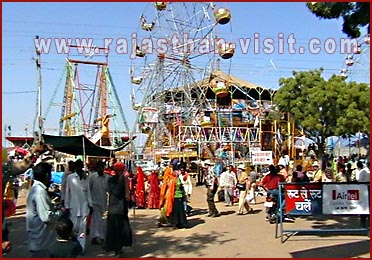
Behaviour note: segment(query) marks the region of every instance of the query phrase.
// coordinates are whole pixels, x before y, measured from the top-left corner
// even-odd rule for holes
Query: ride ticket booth
[[[318,217],[324,220],[324,223],[317,225],[310,225],[311,228],[307,229],[302,227],[297,229],[293,228],[293,224],[285,223],[281,212],[277,214],[275,234],[275,238],[280,237],[283,244],[289,237],[302,233],[311,234],[319,233],[350,234],[365,234],[369,236],[370,230],[369,224],[370,206],[370,182],[350,183],[328,182],[330,183],[279,183],[279,193],[284,196],[279,196],[279,207],[281,211],[284,208],[285,214],[297,217],[309,217],[309,219]],[[343,223],[335,223],[331,224],[326,220],[336,216],[356,220],[354,225],[345,219]],[[362,217],[366,219],[365,226],[361,226],[358,220]],[[288,226],[292,226],[289,230]]]

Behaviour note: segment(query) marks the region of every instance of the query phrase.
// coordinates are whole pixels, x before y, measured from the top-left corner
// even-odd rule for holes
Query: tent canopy
[[[129,140],[119,147],[114,149],[105,148],[97,145],[90,141],[87,137],[83,135],[73,136],[57,136],[42,134],[45,143],[52,145],[55,150],[61,152],[73,155],[100,156],[98,157],[114,157],[116,151],[119,151],[125,148],[130,142]]]

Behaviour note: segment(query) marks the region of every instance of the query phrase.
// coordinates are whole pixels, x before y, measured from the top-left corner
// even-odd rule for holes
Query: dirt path
[[[275,238],[275,226],[265,221],[263,202],[263,197],[258,197],[258,204],[252,205],[255,214],[243,215],[236,215],[237,205],[228,208],[222,203],[217,203],[217,207],[222,214],[219,218],[208,218],[205,214],[207,213],[206,190],[203,186],[194,187],[194,193],[190,202],[193,207],[192,215],[188,219],[188,227],[184,229],[158,228],[156,223],[159,213],[157,209],[138,209],[130,211],[130,217],[135,236],[135,242],[133,247],[125,250],[124,257],[133,258],[147,257],[168,258],[283,258],[370,258],[370,238],[366,235],[327,235],[323,234],[303,235],[296,235],[289,238],[285,243],[281,243],[280,238]],[[25,227],[24,203],[26,194],[21,192],[16,215],[8,219],[10,226],[10,237],[13,243],[13,250],[4,258],[23,257],[30,257],[27,247]],[[285,228],[298,229],[323,228],[358,227],[358,217],[339,217],[335,219],[319,219],[312,217],[298,217],[295,223],[286,223]],[[89,240],[84,258],[93,257],[112,257],[113,255],[104,251],[100,246],[92,245]]]

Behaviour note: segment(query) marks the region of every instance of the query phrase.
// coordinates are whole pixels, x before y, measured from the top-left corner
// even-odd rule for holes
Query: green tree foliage
[[[274,102],[282,112],[288,112],[294,117],[295,125],[302,128],[310,139],[314,141],[319,147],[320,157],[324,151],[326,138],[332,136],[351,135],[360,132],[364,132],[369,133],[370,127],[370,88],[368,84],[352,82],[348,83],[344,81],[342,77],[334,75],[330,79],[326,80],[321,76],[323,69],[299,72],[293,72],[293,77],[287,78],[280,78],[279,83],[280,87],[274,97]]]
[[[370,16],[370,2],[309,2],[306,4],[310,11],[318,17],[326,19],[337,19],[342,17],[344,21],[342,31],[346,34],[351,38],[357,38],[361,36],[360,28],[368,26],[368,32],[369,34]]]

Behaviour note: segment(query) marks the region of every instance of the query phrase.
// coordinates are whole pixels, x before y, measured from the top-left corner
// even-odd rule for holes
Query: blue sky
[[[101,46],[104,38],[123,38],[130,39],[132,33],[143,34],[139,26],[141,13],[150,19],[154,14],[154,7],[149,3],[53,3],[2,3],[2,58],[3,81],[2,86],[3,107],[2,112],[2,129],[7,125],[11,125],[13,135],[26,135],[25,128],[28,124],[28,134],[31,135],[36,112],[37,73],[35,63],[35,49],[33,39],[37,34],[41,38],[94,38],[94,45]],[[337,43],[346,36],[341,32],[342,20],[321,20],[311,13],[303,3],[232,3],[216,2],[217,7],[225,7],[230,9],[232,14],[231,24],[219,26],[215,32],[219,36],[237,43],[246,42],[247,37],[252,40],[248,53],[242,53],[242,49],[239,45],[233,58],[222,65],[229,73],[242,79],[267,88],[278,88],[278,78],[283,77],[290,77],[293,71],[316,69],[323,67],[325,70],[323,75],[327,78],[333,74],[338,74],[344,63],[345,54],[341,54],[339,44],[334,54],[327,53],[322,45],[319,53],[313,55],[308,48],[309,41],[314,38],[319,39],[321,44],[331,38]],[[130,107],[129,96],[131,92],[129,69],[133,63],[128,54],[116,53],[112,51],[109,56],[110,70],[131,130],[135,120],[135,113]],[[53,93],[59,84],[64,84],[62,77],[67,55],[58,53],[53,45],[49,52],[41,54],[42,66],[42,83],[43,87],[42,108],[45,109],[51,101]],[[369,54],[363,54],[352,69],[352,80],[369,83]],[[296,39],[296,48],[303,46],[305,54],[290,54],[286,44],[282,54],[278,49],[279,37],[286,41],[291,35]],[[48,114],[45,128],[57,128],[59,111]],[[263,40],[271,37],[276,49],[268,54],[264,52]],[[253,46],[255,38],[261,46]],[[63,95],[56,96],[62,103]],[[258,48],[259,53],[254,53],[254,47]],[[95,74],[87,71],[86,76]]]

